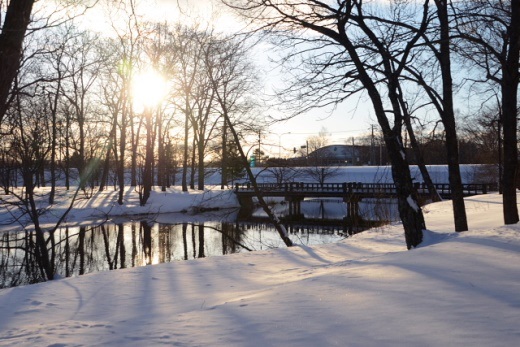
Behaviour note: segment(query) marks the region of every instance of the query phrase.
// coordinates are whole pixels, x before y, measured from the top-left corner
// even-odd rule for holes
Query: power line
[[[365,127],[364,129],[351,130],[341,131],[337,131],[331,132],[327,131],[327,134],[333,134],[350,133],[364,131],[366,131]],[[320,132],[292,132],[289,134],[294,135],[310,135],[317,134]]]

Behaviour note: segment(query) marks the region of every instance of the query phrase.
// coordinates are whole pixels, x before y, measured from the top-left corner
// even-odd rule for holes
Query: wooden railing
[[[334,194],[339,196],[345,194],[374,195],[372,196],[391,195],[396,195],[396,186],[392,183],[365,183],[353,182],[331,183],[313,183],[291,182],[285,183],[259,183],[258,187],[264,195],[269,195],[274,194],[279,195],[310,194],[315,195],[319,193],[326,195]],[[495,189],[495,184],[463,184],[463,191],[465,196],[485,194]],[[250,194],[254,191],[251,183],[235,184],[235,190],[237,194]],[[434,185],[439,195],[443,196],[447,196],[451,194],[450,184],[442,183]],[[424,183],[415,183],[414,185],[419,195],[425,195],[429,194],[427,187]]]

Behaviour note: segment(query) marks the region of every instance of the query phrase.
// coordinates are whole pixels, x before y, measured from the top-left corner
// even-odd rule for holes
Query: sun
[[[137,110],[144,110],[148,108],[152,108],[158,106],[164,99],[166,95],[166,82],[162,75],[153,69],[149,69],[133,76],[132,81],[132,94],[134,109]]]

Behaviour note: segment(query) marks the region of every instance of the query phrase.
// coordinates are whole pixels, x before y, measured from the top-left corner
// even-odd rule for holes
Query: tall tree
[[[83,31],[72,25],[66,28],[65,34],[68,38],[65,50],[66,79],[63,86],[63,97],[66,101],[66,117],[65,121],[69,126],[64,130],[70,134],[74,133],[76,135],[71,140],[69,137],[65,140],[74,146],[75,159],[74,164],[80,176],[85,175],[87,162],[91,159],[87,143],[89,136],[92,136],[89,130],[95,109],[93,94],[99,76],[100,68],[105,57],[99,54],[99,48],[95,45],[99,38],[95,35],[88,32]]]
[[[275,214],[271,210],[258,187],[255,177],[250,167],[245,153],[240,143],[240,138],[232,118],[233,115],[240,114],[241,109],[239,105],[245,94],[251,91],[253,79],[251,66],[247,61],[243,43],[235,41],[231,38],[218,39],[214,38],[209,45],[205,46],[205,68],[212,86],[223,117],[237,147],[242,165],[246,170],[248,179],[252,183],[254,191],[260,205],[277,231],[283,242],[288,246],[293,246],[292,240],[289,237],[286,229]]]
[[[196,96],[193,97],[196,89],[197,77],[201,74],[200,70],[202,70],[201,49],[197,42],[197,29],[179,25],[174,28],[174,33],[176,40],[174,46],[177,56],[175,67],[177,77],[175,81],[176,84],[174,88],[178,95],[176,102],[177,107],[181,110],[184,115],[184,146],[183,144],[182,175],[181,182],[183,191],[188,191],[188,168],[190,131],[192,123],[191,120],[196,107]]]
[[[517,136],[518,126],[518,96],[519,80],[520,38],[520,0],[503,1],[482,0],[454,4],[457,34],[460,38],[458,53],[484,72],[485,79],[476,79],[485,82],[490,82],[499,88],[500,101],[502,113],[500,119],[503,128],[504,138],[503,144],[504,166],[502,181],[503,185],[503,203],[504,223],[513,225],[519,221],[517,202],[518,148],[518,140]]]
[[[12,84],[18,72],[22,51],[23,43],[26,31],[30,22],[32,8],[35,0],[18,0],[14,1],[10,1],[8,5],[0,36],[0,124],[1,124],[9,103],[9,93]]]
[[[346,95],[352,95],[362,90],[366,91],[372,103],[376,117],[383,133],[387,151],[391,162],[393,179],[397,188],[399,212],[404,227],[407,248],[415,247],[422,242],[422,231],[425,227],[424,218],[418,204],[401,136],[403,118],[399,103],[399,80],[405,65],[413,58],[411,51],[425,29],[428,19],[428,3],[424,5],[418,25],[419,29],[418,33],[399,24],[405,20],[415,22],[417,18],[415,13],[406,13],[399,2],[386,18],[379,16],[377,5],[373,7],[361,1],[337,1],[333,4],[316,1],[284,2],[274,2],[265,0],[231,1],[227,3],[244,15],[274,32],[284,34],[285,42],[295,42],[303,45],[302,51],[307,56],[312,52],[310,60],[314,62],[319,61],[309,75],[311,80],[319,76],[322,83],[304,86],[299,85],[294,88],[312,90],[300,94],[322,96],[321,101],[336,102]],[[382,80],[387,91],[388,99],[385,99],[380,86]],[[330,100],[330,88],[333,89],[335,100]],[[394,115],[393,125],[388,116],[389,112]],[[306,35],[310,31],[319,36]],[[387,103],[392,111],[387,112]],[[332,75],[328,69],[336,70]],[[337,69],[343,73],[337,73]]]
[[[435,55],[440,64],[442,79],[442,94],[440,116],[443,123],[446,135],[446,147],[448,163],[449,177],[454,215],[455,231],[467,231],[468,227],[464,201],[464,196],[459,164],[459,155],[454,106],[453,103],[453,85],[451,67],[451,39],[448,9],[448,0],[435,0],[440,30],[440,38],[439,47],[434,49]]]

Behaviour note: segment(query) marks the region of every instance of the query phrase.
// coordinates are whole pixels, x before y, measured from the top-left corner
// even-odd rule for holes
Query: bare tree
[[[79,191],[79,187],[71,198],[68,208],[63,212],[56,223],[51,228],[44,228],[40,222],[41,216],[45,214],[45,210],[41,205],[42,196],[36,192],[37,185],[36,180],[42,168],[53,144],[52,135],[45,136],[45,132],[39,130],[45,128],[46,118],[39,115],[45,114],[48,106],[48,94],[41,88],[33,88],[34,97],[28,97],[24,94],[15,94],[14,102],[8,110],[8,114],[13,126],[13,131],[10,137],[10,153],[20,164],[20,171],[23,182],[23,189],[13,189],[9,192],[14,198],[8,203],[16,207],[15,217],[21,228],[27,231],[34,230],[35,246],[34,252],[41,278],[51,281],[55,275],[56,251],[55,232],[72,208],[74,204]]]
[[[406,244],[408,248],[415,247],[422,242],[422,231],[425,227],[424,218],[417,202],[416,192],[413,186],[401,136],[402,114],[398,98],[400,77],[406,64],[413,58],[411,51],[420,38],[428,23],[428,4],[424,4],[418,24],[415,11],[408,12],[398,3],[385,19],[379,16],[377,8],[358,1],[338,1],[333,5],[315,1],[287,2],[282,3],[263,0],[226,2],[243,15],[262,25],[272,32],[281,33],[286,42],[292,42],[294,46],[300,44],[304,47],[300,52],[305,54],[313,64],[308,76],[308,81],[319,80],[320,84],[297,84],[292,90],[304,90],[299,94],[314,95],[311,99],[327,103],[334,103],[363,89],[367,92],[374,108],[375,114],[383,133],[387,151],[391,162],[393,179],[397,188],[399,212],[405,231]],[[385,99],[379,87],[382,80],[387,91],[389,105],[394,118],[392,125],[388,116]],[[418,32],[400,25],[405,21],[417,24]],[[310,30],[315,35],[306,35]],[[330,73],[329,68],[335,71]]]
[[[243,167],[246,169],[247,176],[253,186],[254,191],[260,205],[274,226],[284,243],[288,246],[292,246],[293,244],[285,228],[280,222],[278,218],[271,210],[264,199],[249,165],[247,157],[240,143],[240,137],[232,119],[233,115],[243,115],[240,102],[244,95],[252,90],[254,80],[251,65],[248,63],[244,43],[228,37],[229,38],[213,39],[210,45],[206,46],[205,57],[205,66],[215,93],[215,97],[220,107],[221,112],[229,130],[231,133],[239,151]]]
[[[196,112],[192,112],[190,118],[194,136],[194,143],[196,147],[196,155],[198,160],[197,165],[197,190],[204,190],[204,172],[205,166],[204,162],[206,149],[217,124],[217,120],[211,118],[214,116],[213,109],[214,97],[215,99],[214,91],[209,83],[206,75],[204,75],[199,77],[197,85],[196,98]],[[203,46],[205,43],[199,43]]]
[[[422,150],[413,128],[411,111],[409,109],[409,105],[404,99],[402,90],[400,88],[400,92],[398,94],[398,98],[403,114],[403,119],[407,134],[408,134],[416,163],[421,173],[422,178],[429,192],[431,200],[434,202],[440,201],[441,198],[436,189],[433,183],[433,181],[427,169],[426,164]]]
[[[460,39],[458,51],[465,59],[485,73],[485,77],[481,81],[491,83],[500,89],[500,103],[501,111],[500,120],[504,134],[503,150],[504,154],[504,167],[502,179],[503,185],[503,203],[504,223],[509,224],[516,224],[519,220],[517,204],[518,144],[517,132],[518,128],[518,99],[520,43],[520,0],[514,0],[507,2],[483,0],[481,1],[457,3],[453,5],[456,22],[455,28]]]
[[[287,183],[292,182],[296,179],[302,175],[303,171],[299,168],[293,168],[295,167],[277,165],[273,167],[268,167],[265,169],[269,176],[270,176],[279,184]]]
[[[326,128],[322,127],[318,134],[318,135],[311,136],[307,138],[305,147],[306,153],[311,157],[307,158],[308,163],[312,163],[314,165],[321,165],[319,156],[320,152],[319,150],[327,145],[329,141],[329,134]]]
[[[64,78],[61,87],[61,111],[62,115],[61,124],[66,126],[62,127],[65,149],[59,149],[65,152],[67,186],[69,185],[70,167],[72,161],[80,176],[85,175],[87,163],[92,159],[90,154],[91,150],[87,147],[88,138],[93,135],[89,130],[96,108],[93,91],[96,87],[96,82],[99,74],[102,57],[96,46],[97,36],[79,29],[72,24],[60,28],[57,36],[61,36],[64,43],[63,50],[63,69]],[[74,160],[70,160],[73,154]]]
[[[175,89],[179,97],[177,100],[177,107],[182,110],[184,117],[184,135],[182,181],[181,183],[183,191],[188,191],[188,181],[187,177],[188,173],[189,146],[190,128],[191,123],[190,121],[196,106],[196,100],[193,96],[196,89],[197,77],[201,75],[201,68],[202,61],[200,58],[201,52],[201,48],[196,39],[197,31],[196,29],[179,25],[174,28],[174,34],[176,39],[174,46],[178,59],[176,59],[174,67],[177,76]]]
[[[439,62],[441,71],[442,81],[442,96],[440,103],[439,113],[446,133],[446,149],[448,162],[449,176],[454,217],[455,227],[455,231],[467,231],[468,227],[463,194],[462,183],[459,165],[459,155],[455,116],[453,101],[453,85],[451,67],[451,47],[448,7],[448,2],[444,0],[435,0],[440,32],[439,47],[430,46]]]
[[[19,0],[17,1],[10,1],[5,14],[5,18],[0,35],[0,124],[1,124],[9,103],[9,93],[12,84],[18,72],[22,55],[22,51],[23,43],[26,31],[30,22],[30,17],[35,0]],[[0,12],[0,17],[4,16]]]

